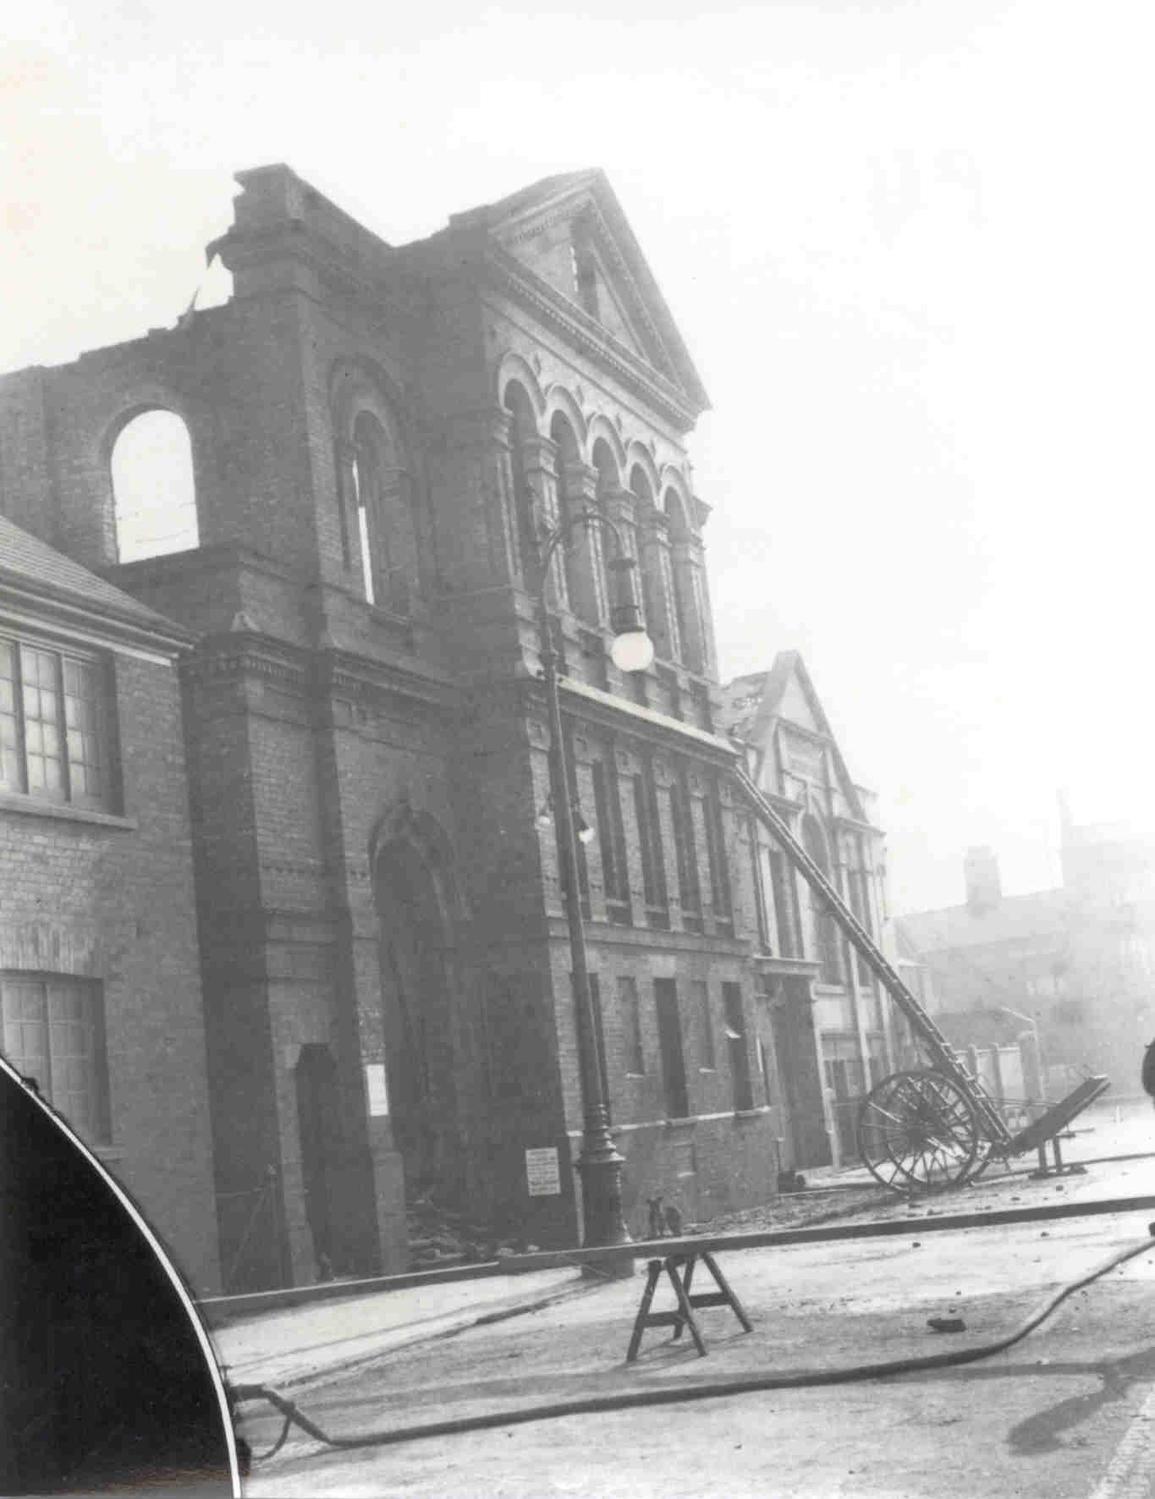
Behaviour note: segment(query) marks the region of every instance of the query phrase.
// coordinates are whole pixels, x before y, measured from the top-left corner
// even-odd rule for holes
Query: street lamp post
[[[612,659],[623,672],[644,670],[653,659],[653,645],[641,622],[634,584],[634,559],[627,554],[619,529],[607,516],[589,509],[538,536],[537,620],[550,731],[555,821],[570,947],[583,1108],[583,1134],[577,1166],[581,1183],[585,1246],[623,1245],[631,1241],[622,1214],[621,1176],[624,1163],[610,1133],[607,1103],[597,1051],[581,899],[575,820],[563,731],[559,683],[559,656],[553,638],[547,594],[550,565],[558,547],[568,541],[576,529],[598,526],[615,539],[617,555],[609,565],[617,597],[611,601]]]

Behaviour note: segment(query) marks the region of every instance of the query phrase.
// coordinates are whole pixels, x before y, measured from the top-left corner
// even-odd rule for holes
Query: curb
[[[392,1353],[406,1351],[421,1344],[444,1340],[477,1327],[493,1324],[532,1313],[600,1288],[598,1283],[583,1280],[575,1287],[508,1307],[498,1308],[488,1312],[465,1316],[450,1325],[401,1337],[385,1346],[350,1356],[323,1367],[317,1367],[277,1379],[276,1384],[279,1390],[294,1388],[307,1384],[320,1384],[387,1357]],[[225,1365],[222,1370],[228,1383],[262,1383],[260,1375],[252,1371],[239,1377],[231,1366]]]

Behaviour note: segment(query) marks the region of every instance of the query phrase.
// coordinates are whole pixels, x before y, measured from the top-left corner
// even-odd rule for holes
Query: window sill
[[[664,1126],[669,1129],[684,1128],[691,1128],[695,1126],[697,1122],[697,1116],[677,1116],[673,1117],[668,1117],[663,1120]]]
[[[712,1066],[710,1067],[703,1066],[698,1068],[699,1074],[712,1074],[716,1072],[717,1068]]]
[[[771,1106],[761,1106],[745,1109],[739,1109],[734,1111],[734,1115],[735,1119],[741,1120],[758,1118],[766,1115],[771,1112]]]
[[[126,831],[135,831],[138,827],[137,819],[61,803],[38,800],[32,797],[11,793],[0,793],[0,812],[11,812],[23,815],[44,817],[48,819],[82,823]]]

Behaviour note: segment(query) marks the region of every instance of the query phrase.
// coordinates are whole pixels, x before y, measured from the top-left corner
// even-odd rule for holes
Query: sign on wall
[[[365,1068],[368,1103],[368,1112],[370,1117],[385,1116],[389,1114],[389,1109],[385,1065],[380,1063],[375,1064],[367,1064]]]
[[[530,1196],[540,1196],[561,1195],[561,1185],[558,1152],[556,1147],[527,1148],[525,1152],[528,1192]]]

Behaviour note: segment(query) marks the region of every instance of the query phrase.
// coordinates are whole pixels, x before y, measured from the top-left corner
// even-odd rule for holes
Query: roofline
[[[0,609],[12,612],[23,610],[39,616],[49,611],[71,629],[107,635],[110,644],[116,643],[160,653],[169,660],[193,650],[197,637],[183,626],[158,614],[152,620],[144,619],[133,610],[117,608],[104,600],[93,600],[65,588],[40,583],[32,584],[22,575],[0,565]],[[49,629],[53,625],[50,618],[45,623]]]

